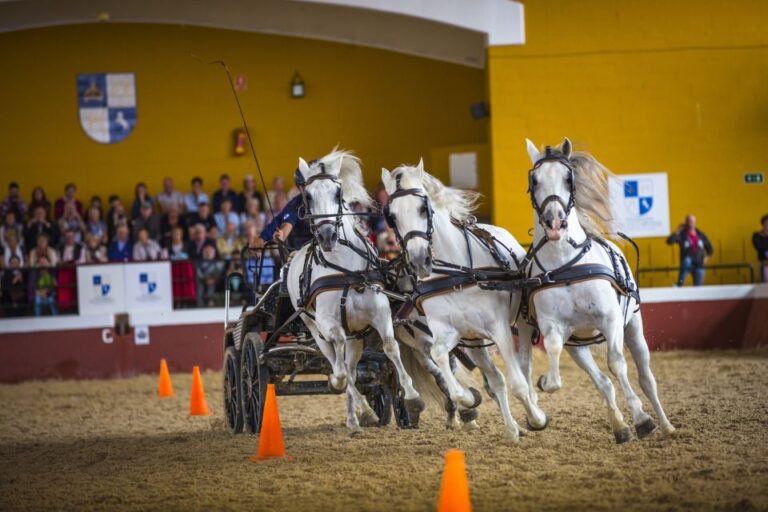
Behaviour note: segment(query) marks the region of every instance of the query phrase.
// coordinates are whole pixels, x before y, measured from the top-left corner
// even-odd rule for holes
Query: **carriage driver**
[[[285,242],[290,251],[295,251],[311,240],[312,236],[311,229],[308,221],[300,217],[299,212],[302,202],[302,195],[298,194],[288,202],[281,212],[275,216],[271,222],[264,228],[260,236],[263,241],[279,240]],[[304,177],[297,168],[294,178],[297,187],[300,189],[304,186]]]

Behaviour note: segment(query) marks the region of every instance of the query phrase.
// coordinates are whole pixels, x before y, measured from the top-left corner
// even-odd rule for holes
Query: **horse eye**
[[[306,193],[305,196],[308,202],[311,202],[312,198],[312,195],[310,193]]]
[[[572,178],[569,174],[566,178],[566,182],[569,186],[570,185],[572,184]]]
[[[426,215],[427,210],[426,205],[422,205],[420,209],[420,214],[425,215]]]
[[[531,182],[534,187],[538,185],[538,182],[535,176],[533,176]]]

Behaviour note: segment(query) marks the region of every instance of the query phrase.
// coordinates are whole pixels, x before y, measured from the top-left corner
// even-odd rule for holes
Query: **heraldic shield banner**
[[[91,138],[99,143],[110,144],[119,142],[126,138],[134,129],[137,119],[135,77],[134,73],[85,73],[77,75],[77,83],[80,124],[85,133]]]

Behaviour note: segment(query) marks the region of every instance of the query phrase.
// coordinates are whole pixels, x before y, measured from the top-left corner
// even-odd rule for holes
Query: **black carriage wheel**
[[[224,410],[225,415],[230,432],[234,434],[238,434],[242,432],[244,423],[241,399],[241,381],[240,376],[241,366],[240,355],[234,347],[231,346],[226,348],[225,352],[223,374]]]
[[[373,390],[366,398],[379,419],[378,426],[382,427],[387,425],[391,422],[392,414],[393,397],[389,389],[386,386],[376,385]]]
[[[260,432],[263,408],[269,376],[269,372],[265,365],[259,363],[258,356],[262,352],[263,343],[258,334],[253,333],[246,336],[241,355],[241,396],[244,425],[248,433],[256,433]]]

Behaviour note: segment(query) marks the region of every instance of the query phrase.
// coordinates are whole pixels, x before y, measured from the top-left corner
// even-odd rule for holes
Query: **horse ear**
[[[424,172],[424,167],[423,156],[422,159],[421,157],[417,166],[417,169],[419,176],[423,176]]]
[[[531,140],[526,138],[527,151],[532,164],[535,164],[540,158],[540,154],[535,144]]]
[[[566,157],[566,158],[570,157],[572,150],[572,144],[569,138],[565,137],[562,146],[562,152]]]
[[[381,179],[382,183],[386,189],[391,181],[391,173],[386,168],[382,168],[381,171]]]
[[[308,175],[310,171],[309,167],[306,161],[301,157],[299,157],[299,167],[298,167],[300,172],[305,179],[308,178]]]
[[[340,172],[343,158],[337,158],[337,159],[333,161],[331,165],[325,171],[335,176],[338,176]]]

